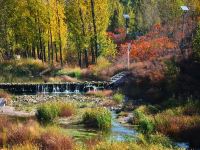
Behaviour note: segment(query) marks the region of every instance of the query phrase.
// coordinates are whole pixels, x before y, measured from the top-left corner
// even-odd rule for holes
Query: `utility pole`
[[[128,40],[128,33],[129,31],[128,30],[129,26],[128,25],[130,17],[128,14],[125,14],[123,15],[125,19],[125,24],[126,22],[125,26],[126,30],[126,40]],[[128,44],[127,53],[127,68],[129,71],[130,65],[130,53],[131,47],[131,43]]]
[[[183,36],[182,39],[183,37],[183,47],[185,50],[185,47],[186,41],[184,40],[185,36],[184,38],[185,34],[185,18],[186,14],[189,10],[190,9],[186,6],[181,6],[181,8],[183,12],[183,24],[182,28],[184,28],[182,30],[183,34],[182,32]],[[188,53],[187,48],[184,56],[184,52],[182,49],[182,54],[184,58],[186,57],[187,59]],[[185,55],[186,55],[186,56],[185,57]]]

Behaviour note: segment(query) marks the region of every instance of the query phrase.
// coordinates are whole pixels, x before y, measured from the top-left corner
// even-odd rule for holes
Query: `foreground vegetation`
[[[24,149],[28,150],[37,149],[48,149],[52,150],[69,149],[69,150],[74,149],[80,150],[81,149],[85,150],[89,149],[96,150],[104,149],[108,150],[117,149],[149,149],[178,149],[174,143],[167,137],[163,134],[158,133],[154,132],[147,132],[150,134],[147,134],[141,130],[141,133],[139,133],[132,138],[127,137],[124,141],[109,141],[102,136],[109,133],[112,128],[112,120],[111,112],[107,108],[98,106],[94,103],[85,102],[83,103],[71,103],[63,101],[58,100],[54,100],[50,102],[45,102],[36,106],[32,108],[37,110],[36,116],[30,118],[2,116],[0,116],[0,147],[6,149]],[[100,132],[100,134],[95,134],[81,140],[76,138],[76,136],[81,136],[79,132],[73,133],[76,135],[71,134],[71,130],[67,131],[66,129],[72,125],[70,124],[75,124],[79,126],[83,125],[87,129],[92,129]],[[63,128],[59,121],[59,119],[67,121]],[[100,94],[110,95],[111,91],[104,91]],[[116,106],[116,103],[113,103],[113,106]],[[144,129],[143,125],[140,129]],[[110,100],[104,100],[105,102]],[[24,104],[23,107],[27,107]],[[139,111],[142,108],[138,108]]]
[[[41,76],[40,78],[40,73],[48,67],[39,60],[29,59],[22,59],[20,60],[16,60],[0,62],[0,82],[41,82],[42,80]]]
[[[57,150],[64,149],[68,150],[77,149],[77,150],[84,149],[82,150],[91,149],[97,150],[104,149],[108,150],[115,149],[120,150],[121,148],[126,150],[131,149],[158,149],[162,150],[167,149],[176,149],[171,143],[168,139],[161,135],[156,135],[152,136],[147,139],[143,135],[138,136],[138,141],[113,142],[111,143],[107,141],[95,139],[90,139],[81,144],[81,143],[75,141],[69,136],[63,133],[61,129],[57,126],[48,126],[44,127],[40,125],[35,121],[31,119],[25,119],[25,121],[19,123],[16,119],[1,116],[0,119],[1,124],[0,129],[0,147],[5,149],[10,148],[18,150],[24,149],[28,150],[37,149],[42,149]]]
[[[188,141],[191,145],[193,147],[199,147],[199,130],[200,116],[199,101],[189,100],[186,102],[179,101],[175,99],[171,99],[167,101],[166,101],[160,105],[143,105],[134,110],[133,115],[134,113],[134,117],[133,124],[138,125],[137,129],[143,133],[148,136],[157,132],[158,132],[171,137],[177,140]]]
[[[43,83],[50,82],[73,82],[97,80],[108,80],[115,74],[126,70],[131,74],[120,83],[115,86],[118,90],[90,91],[86,94],[91,101],[72,103],[61,101],[55,99],[49,102],[42,102],[38,104],[29,104],[29,109],[24,103],[14,106],[22,110],[30,109],[37,114],[30,119],[0,116],[0,148],[7,149],[22,149],[26,150],[33,149],[55,150],[66,149],[116,150],[127,149],[160,149],[178,149],[172,140],[189,142],[190,146],[196,148],[200,148],[200,97],[199,93],[200,59],[200,0],[156,0],[152,1],[138,0],[81,0],[77,1],[73,0],[5,0],[0,2],[0,83],[27,82]],[[128,118],[126,125],[132,124],[139,134],[133,139],[127,139],[123,141],[110,141],[96,137],[80,142],[63,131],[62,122],[67,127],[72,124],[79,125],[103,133],[112,129],[112,115],[108,108],[117,110],[123,118],[122,124]],[[5,99],[5,104],[12,107],[12,97],[5,91],[0,91],[0,98]],[[127,70],[127,48],[130,50],[130,66]],[[184,5],[189,6],[189,11],[183,11],[179,8]],[[124,13],[128,14],[130,18],[124,18]],[[128,96],[131,100],[129,108]],[[131,99],[137,99],[136,103]]]

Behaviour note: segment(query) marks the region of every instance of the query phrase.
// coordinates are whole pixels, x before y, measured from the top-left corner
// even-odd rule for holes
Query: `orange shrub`
[[[122,54],[127,53],[128,43],[131,43],[131,51],[130,53],[132,58],[137,60],[138,59],[141,61],[152,59],[165,53],[170,50],[175,48],[177,45],[177,44],[169,39],[166,35],[162,34],[162,30],[163,30],[160,24],[157,24],[153,27],[152,27],[151,31],[146,34],[147,35],[141,36],[138,39],[130,41],[127,41],[119,46],[120,52]]]
[[[162,133],[165,134],[169,135],[176,136],[180,134],[184,131],[191,130],[189,129],[200,127],[200,120],[199,116],[183,116],[185,115],[179,116],[164,115],[159,115],[155,117],[156,125],[157,130]]]
[[[47,133],[43,133],[45,134],[41,135],[40,142],[41,148],[44,150],[72,150],[73,148],[73,143],[72,139],[71,139],[67,137],[62,135],[58,135],[54,133],[49,133],[49,132]]]
[[[0,90],[0,98],[4,98],[6,102],[6,104],[10,103],[11,99],[11,97],[9,93],[3,90]]]
[[[76,106],[72,103],[62,103],[62,102],[59,104],[57,105],[60,105],[60,111],[59,116],[62,117],[69,117],[75,114],[76,112]]]
[[[113,92],[112,90],[104,90],[100,91],[90,91],[85,94],[89,95],[93,95],[99,97],[104,97],[111,96]]]

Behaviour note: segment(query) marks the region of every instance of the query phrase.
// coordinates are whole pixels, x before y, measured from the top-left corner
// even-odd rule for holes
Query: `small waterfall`
[[[45,86],[41,85],[41,93],[44,93],[44,87]]]
[[[38,84],[37,86],[36,93],[39,93],[40,91],[40,85]]]
[[[23,93],[25,90],[23,86],[22,91]]]
[[[3,89],[7,90],[12,93],[21,94],[30,94],[45,93],[43,94],[50,93],[61,93],[68,94],[73,93],[78,94],[78,93],[94,91],[101,90],[108,88],[107,83],[103,82],[84,82],[80,83],[56,83],[58,84],[48,83],[35,84],[21,83],[12,84],[6,83],[0,84],[0,88]]]
[[[45,93],[43,94],[48,93],[49,93],[49,89],[48,85],[44,85],[42,93]]]
[[[95,86],[93,86],[93,91],[96,92],[97,91],[97,87]]]
[[[56,89],[56,93],[60,93],[61,92],[59,86],[57,85]]]
[[[53,87],[53,93],[56,93],[56,88],[54,84]]]
[[[79,87],[80,87],[78,83],[75,88],[74,94],[75,92],[76,94],[80,93]]]
[[[66,82],[65,89],[64,93],[69,94],[70,93],[69,84],[67,83]]]
[[[89,83],[90,84],[85,85],[84,88],[85,92],[96,92],[98,90],[97,86],[93,85]]]

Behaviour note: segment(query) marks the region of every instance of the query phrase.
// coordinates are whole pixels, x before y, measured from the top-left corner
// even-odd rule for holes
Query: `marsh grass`
[[[42,61],[31,59],[20,59],[22,60],[17,60],[5,61],[0,63],[0,82],[27,82],[40,80],[41,79],[34,78],[32,77],[39,76],[40,72],[41,72],[47,67]]]
[[[158,106],[151,106],[145,105],[141,106],[134,110],[133,114],[134,114],[133,124],[138,125],[137,129],[146,135],[154,134],[158,132],[176,139],[183,140],[187,141],[191,143],[195,146],[199,146],[200,140],[199,132],[200,130],[200,111],[199,107],[200,102],[196,100],[192,100],[190,99],[186,101],[175,101],[174,99],[170,99],[170,100],[163,103],[162,105]]]
[[[89,109],[84,113],[82,119],[83,117],[83,123],[84,123],[86,127],[90,127],[95,128],[102,130],[107,130],[111,128],[112,117],[110,111],[105,108],[93,108]]]
[[[75,104],[71,103],[59,102],[59,101],[57,102],[48,102],[43,104],[37,108],[37,111],[36,116],[40,122],[46,124],[51,123],[58,117],[68,117],[74,115],[76,112],[76,108]]]
[[[12,97],[11,96],[7,91],[3,90],[0,89],[0,98],[3,98],[5,100],[6,104],[10,104]]]
[[[90,91],[85,94],[87,95],[99,97],[103,97],[101,98],[111,96],[113,92],[112,90],[103,90],[101,91]]]
[[[76,114],[76,110],[77,106],[73,103],[69,103],[61,102],[58,104],[60,108],[60,112],[59,115],[61,117],[69,117]]]
[[[0,148],[18,150],[33,150],[38,149],[59,150],[64,149],[69,150],[73,149],[73,140],[69,137],[63,134],[58,126],[52,126],[42,127],[40,124],[33,120],[29,120],[23,123],[15,121],[12,119],[8,118],[0,117],[1,122],[5,121],[4,122],[1,126],[0,131]]]
[[[113,100],[118,104],[120,104],[124,101],[125,97],[123,94],[119,93],[115,93],[113,96]]]
[[[54,74],[57,76],[66,75],[74,78],[81,79],[82,77],[82,70],[80,68],[76,67],[77,68],[69,68],[60,70]]]

